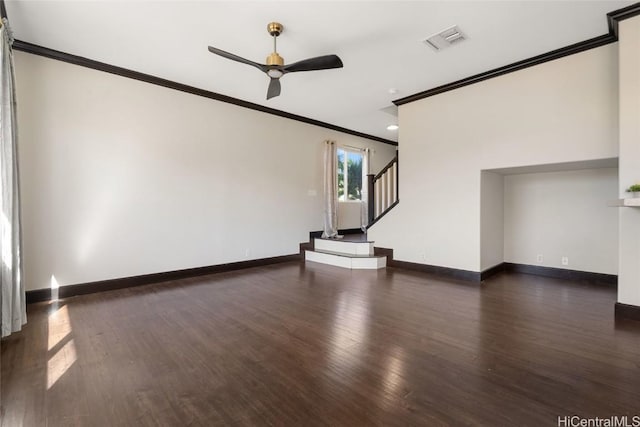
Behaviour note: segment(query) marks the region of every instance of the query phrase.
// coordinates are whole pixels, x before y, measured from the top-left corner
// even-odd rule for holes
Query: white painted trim
[[[386,257],[352,257],[327,253],[306,250],[305,253],[305,262],[315,262],[350,269],[380,269],[386,267]]]
[[[315,239],[314,244],[315,249],[319,250],[328,251],[344,254],[353,255],[373,255],[373,242],[352,242],[337,240],[319,239]]]

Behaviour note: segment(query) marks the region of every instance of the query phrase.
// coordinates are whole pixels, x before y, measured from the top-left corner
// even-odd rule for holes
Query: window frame
[[[352,147],[338,145],[337,150],[342,150],[345,154],[343,162],[344,166],[344,185],[345,191],[344,196],[345,200],[340,200],[338,183],[339,167],[336,168],[336,192],[338,203],[362,203],[362,194],[363,188],[361,188],[361,199],[353,200],[348,200],[348,153],[351,153],[360,155],[362,160],[360,161],[364,162],[364,150]],[[339,160],[338,152],[336,151],[336,162],[339,163],[338,158]],[[365,183],[363,179],[362,184],[364,187]]]

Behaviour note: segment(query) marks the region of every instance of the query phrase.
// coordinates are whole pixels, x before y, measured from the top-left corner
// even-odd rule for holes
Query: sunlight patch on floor
[[[49,358],[47,365],[47,390],[49,390],[68,370],[77,360],[77,354],[75,344],[73,338],[69,339],[72,333],[72,329],[68,306],[60,301],[53,301],[48,318],[48,352],[52,351],[63,342],[68,339],[68,341],[52,355]],[[57,282],[52,275],[52,293],[57,290]]]
[[[52,349],[68,335],[70,334],[72,330],[67,306],[65,305],[51,313],[48,318],[48,350]]]
[[[51,388],[77,360],[76,348],[73,340],[70,340],[54,355],[49,359],[47,366],[47,391]]]

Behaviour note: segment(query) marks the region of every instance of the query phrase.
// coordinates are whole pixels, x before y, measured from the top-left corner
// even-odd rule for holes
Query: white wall
[[[395,256],[401,260],[474,271],[481,271],[480,212],[481,170],[489,169],[587,160],[617,157],[618,124],[617,119],[617,46],[612,44],[573,55],[404,105],[399,107],[400,140],[400,204],[370,230],[370,237],[380,246],[393,248]]]
[[[338,229],[344,229],[361,228],[361,204],[354,202],[338,202],[337,210],[338,220]]]
[[[616,275],[618,271],[618,213],[616,208],[608,207],[606,202],[617,199],[618,185],[618,168],[607,168],[559,172],[507,175],[504,180],[504,262],[552,267]],[[569,265],[562,265],[561,257],[568,257]],[[543,262],[537,262],[537,254],[543,255]]]
[[[620,197],[628,197],[623,190],[635,183],[640,183],[640,15],[620,22],[619,29],[620,116],[619,121],[620,130],[619,191]],[[640,208],[620,208],[619,213],[619,249],[620,253],[618,287],[618,301],[627,304],[640,306]]]
[[[145,83],[19,52],[15,53],[18,90],[25,264],[25,279],[27,290],[49,287],[53,276],[60,285],[66,285],[297,253],[299,243],[308,240],[308,231],[322,229],[322,141],[328,139],[374,150],[371,162],[383,165],[395,155],[395,147],[357,137]],[[309,196],[309,190],[317,191],[317,196]]]
[[[481,217],[481,226],[480,230],[481,236],[481,272],[503,262],[504,258],[504,177],[500,174],[487,171],[481,171],[481,207],[480,211]]]

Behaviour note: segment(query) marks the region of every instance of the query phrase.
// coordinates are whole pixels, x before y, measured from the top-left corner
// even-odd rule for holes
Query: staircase
[[[381,256],[374,254],[374,242],[368,241],[365,234],[347,234],[338,239],[311,238],[309,243],[304,243],[299,246],[306,262],[316,262],[351,269],[381,269],[387,266],[387,255]],[[398,167],[398,157],[396,156],[376,175],[371,174],[367,175],[368,203],[368,215],[369,221],[367,229],[373,225],[395,207],[399,202]]]
[[[366,235],[347,235],[340,239],[329,239],[317,238],[313,239],[313,248],[304,250],[305,262],[316,262],[351,269],[381,269],[386,267],[386,256],[378,256],[374,255],[374,247],[372,242],[366,240]]]
[[[396,155],[377,175],[367,175],[368,181],[368,213],[369,223],[367,228],[369,228],[384,216],[399,203],[398,165],[398,158]]]

